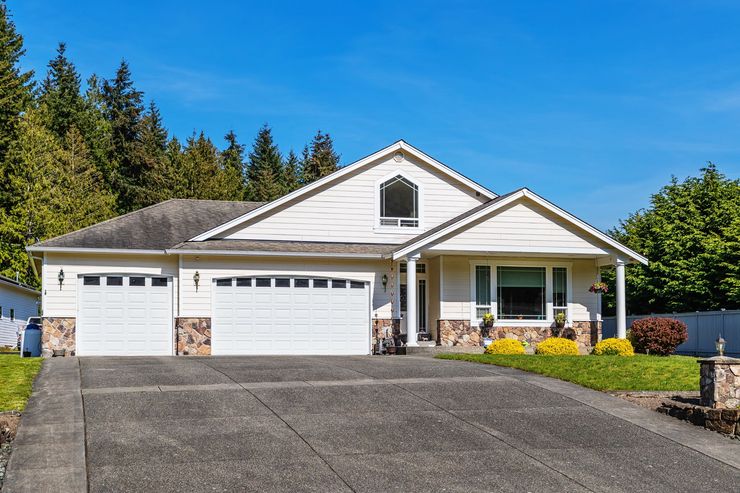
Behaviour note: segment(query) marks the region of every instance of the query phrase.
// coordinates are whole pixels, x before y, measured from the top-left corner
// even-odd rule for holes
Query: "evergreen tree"
[[[5,3],[0,3],[0,164],[4,162],[9,148],[16,137],[16,132],[21,113],[31,104],[33,93],[33,71],[22,71],[19,65],[20,59],[25,53],[23,46],[23,37],[16,32],[16,28]]]
[[[304,148],[302,168],[302,183],[307,184],[334,172],[338,169],[339,165],[340,156],[334,151],[332,139],[328,133],[323,133],[319,130],[308,147]]]
[[[283,175],[282,166],[282,158],[278,148],[274,143],[270,127],[265,124],[258,133],[249,156],[249,162],[247,170],[248,186],[247,196],[249,200],[262,201],[271,201],[281,196],[283,189],[281,181]]]
[[[292,149],[288,155],[283,165],[283,178],[282,180],[283,194],[287,194],[301,187],[300,182],[301,172],[299,159]]]
[[[730,180],[721,173],[714,164],[701,169],[701,176],[688,178],[681,183],[674,177],[669,184],[652,196],[650,206],[631,215],[610,233],[616,239],[650,259],[649,266],[635,265],[627,267],[627,307],[629,312],[639,314],[740,308],[740,180]],[[613,289],[604,298],[608,311],[614,311]],[[612,270],[603,273],[605,280],[613,286],[614,274]]]
[[[80,92],[80,77],[74,65],[66,56],[66,46],[63,42],[58,44],[57,55],[49,64],[49,69],[45,78],[41,85],[39,100],[44,109],[48,127],[58,138],[63,139],[71,127],[83,128],[83,113],[85,109],[85,104]]]
[[[156,184],[156,174],[161,173],[166,165],[166,153],[168,141],[168,133],[163,124],[160,112],[153,100],[141,121],[140,135],[139,139],[140,145],[136,147],[137,152],[136,161],[140,164],[142,175],[136,188],[138,193],[134,201],[137,207],[143,207],[156,203],[163,192]]]
[[[246,176],[247,172],[246,165],[244,161],[244,146],[238,142],[236,135],[231,129],[224,137],[228,144],[227,148],[221,153],[221,163],[228,180],[232,185],[233,190],[230,195],[238,196],[240,200],[245,198],[246,194]]]
[[[83,98],[84,110],[81,115],[79,129],[84,138],[92,157],[110,190],[114,190],[114,163],[110,163],[113,154],[111,136],[111,125],[106,116],[106,106],[103,91],[102,83],[94,73],[87,81],[87,89]]]
[[[137,208],[141,205],[138,201],[142,194],[142,185],[143,165],[140,158],[139,141],[142,117],[144,110],[142,101],[143,93],[135,89],[127,62],[123,60],[120,65],[113,80],[103,82],[103,96],[105,103],[107,117],[111,127],[111,152],[110,161],[113,167],[114,183],[118,191],[118,207],[120,212],[128,212]]]
[[[188,140],[182,156],[180,169],[182,170],[181,177],[183,188],[181,197],[188,198],[220,200],[239,200],[233,187],[233,183],[229,183],[229,177],[224,171],[220,164],[220,153],[209,138],[208,139],[202,131],[196,138],[195,134]]]

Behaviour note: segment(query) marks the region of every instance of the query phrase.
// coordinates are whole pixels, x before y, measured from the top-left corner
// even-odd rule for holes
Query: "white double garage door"
[[[370,292],[368,283],[344,279],[272,276],[215,278],[212,288],[211,339],[212,355],[227,355],[368,354],[370,349]],[[173,355],[173,283],[171,277],[132,275],[87,275],[80,278],[77,331],[77,354],[82,355]]]

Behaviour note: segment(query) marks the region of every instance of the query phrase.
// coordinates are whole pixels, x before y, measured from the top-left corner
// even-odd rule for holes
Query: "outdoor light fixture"
[[[196,271],[193,276],[193,280],[195,285],[196,291],[197,293],[199,286],[200,276],[199,271],[196,270]]]
[[[384,274],[382,277],[381,281],[384,289],[384,291],[386,291],[386,287],[388,282],[388,278],[387,275]]]
[[[61,291],[65,276],[63,269],[60,268],[58,275],[59,288]]]
[[[720,357],[724,356],[724,353],[726,342],[723,338],[721,334],[720,334],[718,338],[715,342],[715,345],[717,352]]]

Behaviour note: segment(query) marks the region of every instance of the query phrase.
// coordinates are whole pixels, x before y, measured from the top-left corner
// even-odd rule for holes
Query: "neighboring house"
[[[392,331],[405,334],[410,347],[427,338],[443,345],[480,345],[480,317],[489,311],[495,315],[494,337],[514,337],[536,343],[551,334],[555,313],[564,312],[570,332],[585,349],[600,337],[600,297],[589,292],[602,266],[616,265],[618,277],[617,300],[624,325],[624,264],[648,260],[526,188],[499,196],[401,140],[330,175],[270,203],[170,200],[27,248],[40,266],[43,281],[44,353],[63,348],[81,355],[263,354],[369,354],[377,332]]]
[[[19,331],[25,327],[27,319],[39,315],[39,304],[41,293],[35,289],[22,283],[0,275],[0,346],[17,347]]]

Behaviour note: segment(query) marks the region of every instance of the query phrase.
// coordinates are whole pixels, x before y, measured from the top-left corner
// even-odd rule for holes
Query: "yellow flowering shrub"
[[[560,337],[551,337],[539,343],[536,348],[536,353],[543,355],[579,355],[577,343],[572,340]]]
[[[593,350],[593,355],[609,355],[630,356],[634,356],[634,350],[630,341],[626,339],[608,338],[597,343]]]
[[[508,355],[525,354],[525,350],[524,347],[520,341],[514,339],[502,338],[494,341],[486,347],[485,352],[487,354],[504,354]]]

